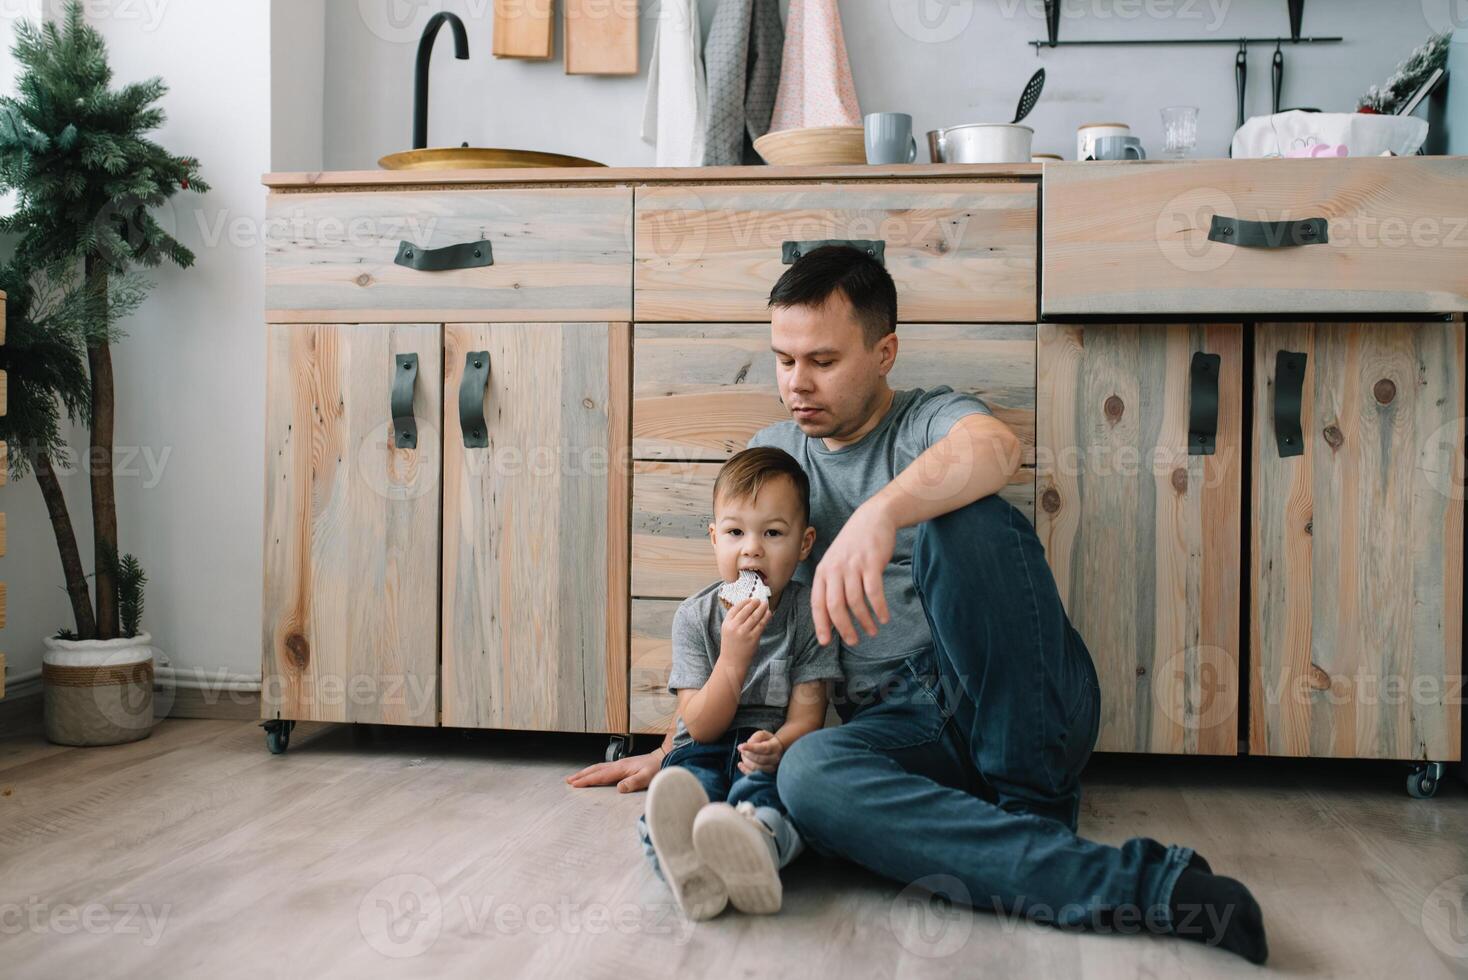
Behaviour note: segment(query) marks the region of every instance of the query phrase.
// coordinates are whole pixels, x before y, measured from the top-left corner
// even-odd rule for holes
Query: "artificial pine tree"
[[[80,616],[76,628],[81,639],[113,639],[120,634],[117,581],[106,557],[116,555],[118,538],[113,480],[114,385],[109,345],[118,337],[111,308],[118,294],[111,281],[138,266],[153,267],[166,259],[184,268],[192,264],[193,254],[159,225],[150,212],[179,190],[207,191],[195,159],[171,154],[145,136],[164,122],[164,112],[155,104],[168,90],[159,77],[113,89],[102,35],[84,22],[80,0],[69,0],[61,25],[18,23],[13,51],[19,70],[16,95],[0,98],[0,189],[18,192],[15,213],[0,220],[0,230],[18,235],[17,250],[27,264],[85,292],[90,315],[83,331],[89,375],[89,466],[95,554],[95,620],[91,630]],[[68,592],[74,588],[68,569]]]

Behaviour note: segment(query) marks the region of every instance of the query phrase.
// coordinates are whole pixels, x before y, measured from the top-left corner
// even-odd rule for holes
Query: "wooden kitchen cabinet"
[[[1435,321],[1394,323],[1307,322],[1258,324],[1253,370],[1255,378],[1252,499],[1250,752],[1269,755],[1450,761],[1460,758],[1459,730],[1462,692],[1464,323]]]
[[[1037,361],[1037,471],[1035,523],[1070,619],[1092,653],[1102,691],[1099,750],[1228,755],[1236,754],[1240,663],[1240,515],[1242,468],[1242,326],[1238,324],[1103,324],[1040,324]]]
[[[436,324],[271,324],[267,330],[267,376],[262,713],[268,718],[420,725],[437,725],[439,443],[431,423],[440,417],[440,327]],[[415,361],[410,412],[420,429],[413,448],[397,448],[391,398],[399,364]]]
[[[442,638],[443,723],[450,726],[623,734],[627,729],[627,594],[629,327],[624,323],[495,323],[445,326],[444,482]]]
[[[1468,228],[1454,213],[1468,196],[1468,157],[803,168],[730,168],[272,175],[265,261],[268,385],[263,715],[268,724],[313,719],[613,733],[666,731],[675,704],[666,691],[672,611],[716,575],[705,536],[714,473],[759,428],[784,419],[768,345],[768,291],[798,252],[828,240],[858,242],[880,253],[900,292],[896,388],[946,386],[980,395],[1023,440],[1026,464],[1002,495],[1036,523],[1069,615],[1094,655],[1102,687],[1100,750],[1217,755],[1256,754],[1415,759],[1410,790],[1421,796],[1461,752],[1464,353]],[[1299,355],[1299,454],[1280,453],[1275,414],[1280,350]],[[416,447],[396,447],[391,405],[394,357],[417,353]],[[461,396],[471,353],[483,351],[484,446],[465,446]],[[534,466],[535,453],[606,455],[608,469]],[[367,701],[322,699],[326,684],[365,678]],[[407,250],[458,254],[460,265],[400,261]],[[526,468],[504,467],[500,450],[519,449]]]

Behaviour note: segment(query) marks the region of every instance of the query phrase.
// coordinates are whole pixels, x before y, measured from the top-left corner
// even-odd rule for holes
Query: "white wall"
[[[1035,53],[1025,42],[1045,35],[1040,0],[842,0],[843,24],[862,110],[911,112],[920,134],[939,125],[1010,120],[1025,82],[1039,66],[1047,68],[1046,92],[1026,123],[1036,128],[1035,150],[1074,156],[1074,129],[1087,121],[1126,120],[1149,148],[1160,150],[1160,106],[1182,103],[1201,107],[1198,156],[1226,156],[1235,121],[1234,47],[1062,48]],[[565,76],[558,28],[556,57],[546,64],[490,57],[491,0],[326,0],[325,164],[328,169],[371,169],[381,155],[409,147],[411,131],[413,65],[421,26],[439,8],[459,13],[468,27],[472,59],[456,61],[446,31],[439,36],[431,78],[430,145],[504,146],[573,153],[614,165],[652,165],[654,152],[638,136],[646,74],[629,78]],[[1379,82],[1433,30],[1445,27],[1454,0],[1315,0],[1305,6],[1305,34],[1345,36],[1344,44],[1286,47],[1284,105],[1350,111],[1365,88]],[[1276,35],[1289,33],[1285,0],[1063,0],[1062,38]],[[1269,112],[1271,47],[1249,50],[1248,113]],[[657,0],[641,0],[643,66],[650,57]],[[700,0],[706,30],[716,0]]]
[[[271,168],[278,171],[312,171],[322,169],[324,142],[325,0],[271,0]]]
[[[263,448],[263,250],[256,244],[265,206],[259,178],[271,165],[270,7],[262,3],[221,4],[175,0],[111,4],[99,1],[87,4],[88,16],[107,39],[117,84],[161,74],[171,87],[162,104],[169,118],[154,138],[174,152],[196,156],[213,190],[203,196],[182,191],[158,217],[197,255],[195,267],[184,271],[168,265],[149,272],[157,284],[144,306],[123,325],[130,335],[112,348],[116,385],[116,446],[133,458],[120,457],[117,490],[121,549],[137,553],[149,576],[143,625],[175,664],[258,674],[261,595]],[[53,538],[34,478],[0,489],[0,508],[8,513],[10,543],[0,574],[10,585],[10,621],[1,636],[13,678],[39,668],[42,636],[71,621]],[[90,516],[85,474],[77,470],[63,480],[87,568],[91,568]]]

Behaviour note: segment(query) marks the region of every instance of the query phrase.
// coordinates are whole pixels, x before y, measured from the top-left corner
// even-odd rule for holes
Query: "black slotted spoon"
[[[1035,72],[1026,85],[1020,98],[1013,123],[1018,123],[1029,114],[1037,102],[1043,88],[1045,80],[1045,69],[1041,68]]]

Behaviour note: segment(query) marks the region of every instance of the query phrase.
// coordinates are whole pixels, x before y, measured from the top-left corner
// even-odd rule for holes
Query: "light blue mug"
[[[910,114],[891,112],[882,112],[866,115],[864,122],[866,160],[868,164],[892,164],[913,163],[917,155],[917,145],[912,133],[912,118]]]
[[[1095,140],[1093,152],[1095,160],[1109,160],[1146,159],[1146,155],[1138,138],[1133,136],[1114,136],[1102,136]]]

